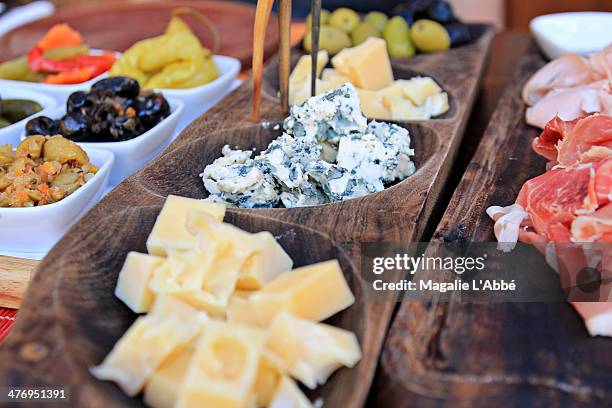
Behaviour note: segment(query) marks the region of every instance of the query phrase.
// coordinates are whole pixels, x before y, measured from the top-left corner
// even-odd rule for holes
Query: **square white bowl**
[[[212,57],[219,72],[219,77],[208,83],[194,88],[180,89],[160,88],[158,91],[163,93],[166,97],[181,100],[185,105],[183,116],[176,129],[182,130],[204,112],[209,109],[222,99],[230,90],[233,82],[237,77],[241,69],[241,65],[239,60],[235,58],[226,56],[216,55]]]
[[[573,12],[544,15],[534,18],[530,24],[531,31],[537,42],[549,59],[554,59],[566,54],[573,53],[585,55],[602,50],[612,42],[612,13],[606,12]]]
[[[41,92],[54,97],[60,104],[65,102],[69,95],[78,90],[89,90],[93,84],[101,79],[106,77],[109,73],[104,73],[85,82],[77,84],[60,85],[56,84],[50,84],[35,82],[19,81],[0,79],[0,90],[4,89],[5,86],[20,87],[18,88]],[[104,52],[101,50],[91,49],[89,55],[99,55]],[[117,57],[121,54],[115,53]]]
[[[116,185],[137,171],[158,155],[167,146],[182,115],[184,107],[183,101],[166,98],[170,106],[171,114],[154,127],[141,135],[131,140],[115,142],[79,142],[77,143],[85,149],[98,149],[110,151],[114,154],[115,159],[113,168],[110,175],[109,182],[110,185]],[[66,105],[51,110],[47,116],[53,119],[58,119],[65,115],[66,111]],[[25,137],[25,128],[21,130],[20,141]],[[31,117],[42,116],[38,114]]]
[[[5,99],[22,99],[34,101],[41,105],[42,111],[38,113],[44,115],[54,108],[58,105],[56,99],[48,95],[38,92],[13,86],[0,86],[0,98]],[[0,145],[10,143],[14,146],[19,143],[21,133],[26,123],[33,115],[0,130]]]
[[[114,156],[111,152],[97,149],[85,149],[91,163],[99,167],[98,171],[95,176],[72,194],[57,203],[37,207],[25,208],[0,208],[0,251],[6,252],[27,253],[48,251],[80,217],[84,215],[100,198],[108,180],[114,160]]]

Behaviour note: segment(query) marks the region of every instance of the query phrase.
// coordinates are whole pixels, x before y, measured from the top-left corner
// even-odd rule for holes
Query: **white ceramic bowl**
[[[612,13],[606,12],[571,12],[546,15],[540,16],[532,20],[530,24],[531,31],[537,42],[544,52],[551,60],[569,53],[575,53],[586,55],[601,50],[612,42]]]
[[[185,105],[183,116],[177,127],[181,130],[222,99],[229,91],[233,82],[237,77],[240,71],[241,67],[240,61],[234,58],[226,56],[215,55],[213,58],[219,72],[219,77],[209,83],[194,88],[184,89],[169,89],[165,88],[159,89],[166,97],[181,100]]]
[[[183,112],[184,106],[183,102],[170,98],[166,98],[171,108],[171,114],[153,128],[139,136],[131,140],[116,142],[103,142],[99,143],[91,142],[77,142],[85,149],[100,149],[109,151],[113,153],[115,157],[115,163],[110,176],[109,185],[116,185],[137,171],[160,153],[168,144],[181,117]],[[65,115],[66,109],[65,105],[51,110],[47,116],[53,119],[58,119]],[[25,129],[21,129],[21,139],[25,138]],[[38,113],[32,117],[41,116]]]
[[[13,86],[4,86],[0,85],[0,98],[5,99],[24,99],[33,101],[39,103],[43,109],[39,114],[45,115],[53,108],[57,107],[57,102],[55,98],[42,93]],[[33,116],[31,116],[4,128],[0,129],[0,145],[11,143],[15,147],[19,142],[21,134],[26,122]]]
[[[107,76],[108,76],[107,72],[100,75],[85,82],[77,84],[63,85],[50,84],[31,82],[0,79],[0,90],[4,89],[5,86],[19,87],[20,89],[37,91],[54,97],[60,104],[65,102],[70,94],[79,90],[89,90],[94,83]],[[90,51],[90,55],[99,55],[104,51],[92,49]],[[120,56],[117,52],[116,56]]]
[[[87,212],[100,198],[108,180],[114,160],[113,153],[97,149],[85,149],[92,163],[99,167],[98,173],[90,180],[72,194],[59,202],[39,207],[25,208],[0,208],[0,251],[20,252],[27,253],[48,251],[77,220]]]

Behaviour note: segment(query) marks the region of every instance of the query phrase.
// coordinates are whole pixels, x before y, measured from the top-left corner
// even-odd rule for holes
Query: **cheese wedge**
[[[427,98],[424,106],[424,110],[432,117],[438,116],[448,111],[449,107],[448,95],[445,91],[441,93],[435,94]]]
[[[289,83],[290,87],[298,87],[307,82],[310,82],[312,65],[311,55],[303,55],[298,61],[295,67],[290,74]],[[316,72],[318,77],[323,69],[327,64],[329,60],[329,55],[326,50],[318,51],[317,58],[317,67]]]
[[[189,366],[187,374],[178,393],[177,408],[199,408],[204,407],[227,408],[245,408],[251,405],[254,399],[252,392],[258,370],[265,339],[264,331],[255,328],[227,323],[219,321],[210,321],[207,325],[198,342],[196,350]]]
[[[154,297],[153,293],[149,288],[149,283],[152,277],[154,269],[158,267],[163,262],[164,258],[133,252],[129,252],[119,275],[117,285],[115,291],[115,295],[121,300],[135,313],[144,313],[148,311]]]
[[[272,398],[269,408],[314,408],[313,404],[308,399],[293,380],[286,376],[283,376]]]
[[[412,101],[415,106],[422,106],[430,96],[441,93],[442,90],[438,84],[430,77],[416,77],[404,82],[403,87],[403,92],[404,96]]]
[[[390,85],[393,81],[393,74],[387,49],[385,40],[380,38],[370,37],[366,41],[359,45],[351,48],[346,48],[336,55],[331,61],[333,65],[339,73],[350,78],[352,84],[359,88],[370,90],[379,90]]]
[[[391,120],[391,112],[383,103],[383,94],[379,91],[373,91],[357,89],[360,99],[360,104],[363,114],[370,119]]]
[[[165,359],[174,352],[184,346],[201,333],[206,316],[202,314],[198,314],[194,310],[191,314],[179,317],[177,316],[161,318],[150,315],[139,317],[117,343],[101,364],[90,369],[92,375],[101,380],[108,380],[116,382],[128,396],[134,396],[139,393],[148,379]]]
[[[195,344],[192,343],[169,356],[158,368],[149,379],[145,387],[144,400],[147,406],[154,408],[174,408],[178,395],[178,391],[186,375],[191,360],[195,351]]]
[[[254,386],[255,399],[257,407],[265,407],[269,406],[281,378],[281,373],[278,368],[278,364],[274,362],[269,354],[264,350],[260,359],[259,365]]]
[[[226,315],[228,322],[247,325],[257,325],[257,318],[248,300],[252,292],[242,291],[236,291],[229,299]]]
[[[240,290],[255,290],[259,289],[265,284],[280,274],[291,270],[293,266],[293,261],[280,245],[271,233],[265,231],[254,234],[253,239],[261,241],[262,248],[258,250],[247,258],[240,270],[236,287]]]
[[[362,357],[360,346],[354,333],[328,325],[297,318],[284,312],[277,315],[269,328],[266,349],[276,357],[274,361],[281,362],[281,370],[288,373],[309,388],[314,390],[319,384],[324,384],[332,373],[340,367],[353,367]]]
[[[411,101],[400,96],[383,96],[383,104],[391,111],[391,120],[399,121],[406,120],[426,120],[430,118],[429,114],[421,107],[415,107]]]
[[[337,260],[332,260],[299,268],[280,275],[250,297],[249,301],[257,318],[258,324],[262,327],[267,327],[278,313],[286,311],[298,317],[316,321],[323,321],[354,303],[354,297],[347,283]]]
[[[184,250],[193,248],[196,241],[194,236],[187,231],[185,224],[189,210],[196,210],[206,212],[219,221],[223,220],[225,213],[225,206],[218,203],[213,203],[195,199],[169,195],[166,200],[162,209],[147,240],[147,249],[150,254],[160,256],[166,256],[168,248],[175,249]]]

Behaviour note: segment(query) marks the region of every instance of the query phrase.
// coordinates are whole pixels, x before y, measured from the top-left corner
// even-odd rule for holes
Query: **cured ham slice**
[[[535,139],[532,145],[535,152],[552,161],[552,165],[563,167],[570,167],[576,164],[596,162],[612,155],[612,116],[604,115],[592,115],[584,118],[580,118],[570,121],[565,121],[557,116],[546,125],[541,135]]]
[[[586,84],[597,80],[602,79],[602,75],[597,71],[592,70],[588,60],[577,54],[570,54],[561,57],[550,62],[535,73],[526,84],[523,89],[522,94],[523,101],[530,106],[534,104],[544,97],[550,91],[557,88],[566,88]]]
[[[589,242],[612,242],[612,203],[609,203],[591,214],[578,216],[572,223],[571,228],[571,235],[576,242],[586,243]]]
[[[575,54],[566,55],[550,62],[535,73],[525,85],[522,92],[522,99],[529,107],[526,112],[526,120],[528,124],[542,128],[554,117],[558,116],[565,120],[570,120],[593,113],[599,113],[612,114],[612,44],[601,52],[592,54],[588,59]]]
[[[560,117],[564,120],[570,120],[594,113],[602,113],[612,115],[612,111],[608,99],[612,97],[610,90],[610,82],[606,80],[572,88],[559,88],[550,92],[543,97],[533,106],[529,107],[526,111],[526,120],[528,124],[536,127],[543,128],[550,120],[556,116]]]

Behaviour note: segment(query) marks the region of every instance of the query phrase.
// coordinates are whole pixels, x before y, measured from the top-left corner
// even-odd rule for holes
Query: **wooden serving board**
[[[427,302],[403,302],[389,331],[372,395],[377,406],[412,407],[419,406],[612,406],[612,384],[610,378],[612,367],[612,339],[589,336],[580,318],[570,305],[565,303],[517,303],[475,304],[461,303],[454,295],[449,302],[433,298]],[[489,205],[511,205],[525,181],[544,172],[546,160],[532,152],[531,142],[541,131],[526,124],[524,118],[525,108],[520,97],[521,90],[527,79],[545,62],[533,44],[529,48],[512,83],[499,103],[480,145],[452,198],[434,236],[433,242],[455,241],[470,242],[496,242],[492,231],[493,223],[484,212]],[[435,248],[429,255],[436,256]]]
[[[37,41],[55,24],[67,23],[82,34],[86,43],[93,48],[124,51],[140,40],[161,35],[170,21],[172,10],[183,7],[189,7],[208,17],[219,31],[221,38],[219,54],[231,56],[240,60],[244,70],[251,66],[252,50],[252,29],[255,18],[255,6],[233,2],[209,1],[123,1],[113,0],[90,4],[74,4],[58,11],[51,16],[14,29],[0,38],[0,61],[11,59],[26,54]],[[200,21],[190,16],[183,16],[204,46],[211,48],[214,44],[212,32]],[[272,14],[267,34],[264,53],[266,58],[271,57],[278,47],[278,18]]]
[[[101,361],[135,317],[113,294],[118,272],[129,250],[144,251],[146,238],[167,194],[174,194],[197,198],[207,196],[198,174],[220,154],[223,145],[260,150],[281,133],[273,127],[282,120],[273,82],[276,69],[273,63],[267,68],[266,89],[271,90],[262,100],[262,123],[250,123],[251,85],[250,81],[228,96],[217,106],[190,125],[161,156],[119,186],[78,222],[39,265],[19,313],[19,319],[0,350],[0,385],[66,385],[72,388],[72,406],[102,407],[141,405],[141,400],[126,398],[115,385],[95,380],[86,369]],[[416,74],[433,76],[449,94],[451,109],[443,118],[422,122],[401,123],[410,130],[416,152],[417,173],[380,193],[346,202],[294,209],[228,209],[227,220],[250,231],[269,230],[280,237],[280,242],[299,265],[335,257],[339,258],[357,300],[355,305],[334,317],[331,321],[357,333],[365,357],[355,368],[340,370],[322,387],[309,395],[313,398],[322,397],[328,407],[359,407],[364,405],[377,364],[380,350],[395,303],[365,302],[361,288],[363,281],[359,273],[359,242],[420,240],[449,173],[478,90],[493,33],[492,27],[472,26],[480,37],[471,44],[437,55],[422,55],[410,60],[393,60],[394,71],[399,78],[408,78]]]

